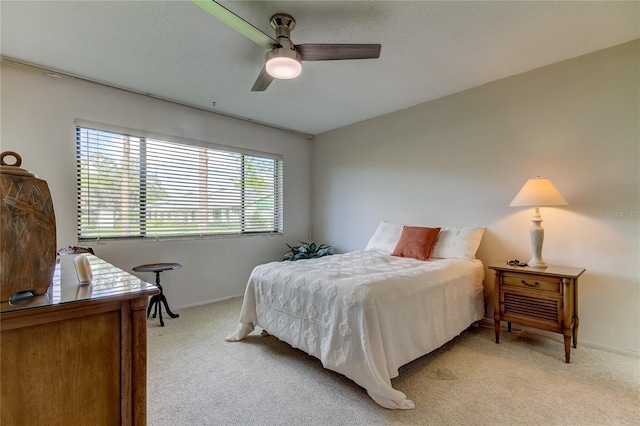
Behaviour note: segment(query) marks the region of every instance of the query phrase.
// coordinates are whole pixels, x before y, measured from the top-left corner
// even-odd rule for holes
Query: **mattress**
[[[370,397],[383,407],[395,409],[414,409],[414,403],[402,392],[391,387],[391,379],[398,376],[399,367],[440,347],[484,316],[483,289],[484,267],[478,259],[435,259],[426,261],[392,256],[379,250],[367,250],[292,262],[273,262],[255,267],[250,276],[246,289],[237,329],[226,338],[230,341],[240,341],[258,326],[294,347],[320,359],[324,367],[342,374],[366,389]]]

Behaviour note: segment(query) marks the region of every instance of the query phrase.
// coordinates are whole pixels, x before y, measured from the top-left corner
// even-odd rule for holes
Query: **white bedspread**
[[[450,259],[437,259],[426,261],[391,256],[377,251],[358,251],[345,254],[292,262],[274,262],[258,266],[253,270],[247,285],[237,330],[226,338],[230,341],[242,340],[257,326],[291,345],[319,358],[325,368],[341,373],[365,388],[372,399],[386,408],[409,409],[415,406],[403,393],[392,388],[390,379],[398,375],[399,367],[439,347],[483,317],[483,289],[484,268],[480,260]]]

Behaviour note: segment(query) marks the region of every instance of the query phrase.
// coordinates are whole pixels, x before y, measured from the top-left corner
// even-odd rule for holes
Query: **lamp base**
[[[527,264],[527,266],[535,268],[546,268],[547,266],[547,264],[541,259],[536,259],[532,258]]]
[[[546,268],[547,266],[541,256],[544,237],[544,230],[541,225],[542,219],[536,206],[535,213],[531,221],[532,221],[533,225],[530,231],[530,238],[532,249],[532,256],[528,263],[528,266],[536,268]]]

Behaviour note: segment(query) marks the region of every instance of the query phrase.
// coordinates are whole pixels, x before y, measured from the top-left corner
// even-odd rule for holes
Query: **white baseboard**
[[[221,298],[208,300],[186,305],[182,305],[175,308],[172,308],[173,311],[178,311],[184,309],[201,306],[224,301],[240,297],[243,297],[243,294],[237,294],[239,295],[234,295]]]

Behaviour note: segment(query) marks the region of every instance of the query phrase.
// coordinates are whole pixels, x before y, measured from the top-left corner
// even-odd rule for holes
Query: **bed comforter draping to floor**
[[[479,260],[457,259],[438,259],[426,261],[391,256],[375,250],[370,250],[292,262],[274,262],[257,266],[251,274],[246,289],[237,330],[226,338],[230,341],[240,341],[258,326],[280,339],[320,359],[324,367],[345,375],[367,390],[369,396],[384,408],[409,409],[415,405],[406,395],[391,386],[391,378],[397,377],[399,367],[441,346],[483,317],[483,288],[484,268]]]

